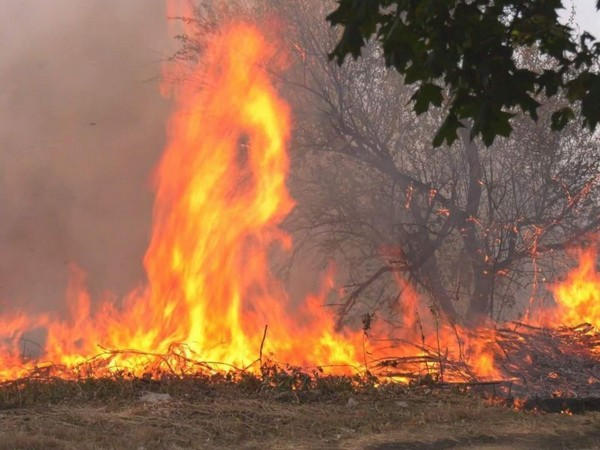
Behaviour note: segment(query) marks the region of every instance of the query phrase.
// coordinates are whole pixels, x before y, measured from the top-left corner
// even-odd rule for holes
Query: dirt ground
[[[574,415],[519,411],[503,406],[494,406],[475,395],[434,390],[387,392],[372,394],[345,392],[335,396],[314,394],[308,398],[300,398],[292,392],[265,395],[247,394],[238,389],[208,390],[194,392],[150,393],[141,389],[129,395],[116,395],[96,399],[75,394],[63,402],[53,399],[31,402],[22,407],[0,402],[0,449],[180,449],[184,448],[305,449],[343,449],[398,450],[452,448],[477,449],[562,449],[600,448],[600,413],[594,412]]]

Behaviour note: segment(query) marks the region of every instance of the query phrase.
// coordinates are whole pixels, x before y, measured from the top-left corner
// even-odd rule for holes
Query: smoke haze
[[[160,63],[176,49],[177,43],[169,36],[163,0],[0,0],[0,38],[2,45],[0,64],[0,262],[0,312],[14,306],[53,309],[63,304],[69,262],[78,265],[87,273],[92,294],[98,295],[103,289],[122,295],[144,279],[142,259],[147,243],[151,222],[152,194],[149,175],[162,150],[169,105],[159,94]],[[585,29],[598,32],[593,1],[577,4],[577,22]],[[312,271],[307,266],[297,271],[292,291],[301,298],[299,286],[308,286]]]
[[[16,306],[54,309],[63,303],[69,263],[75,263],[88,273],[91,291],[96,294],[105,289],[121,295],[143,280],[142,257],[147,244],[151,220],[152,194],[149,175],[163,147],[165,123],[169,104],[159,95],[160,65],[176,45],[168,33],[163,0],[18,0],[1,0],[0,39],[3,45],[0,63],[0,276],[0,312]]]

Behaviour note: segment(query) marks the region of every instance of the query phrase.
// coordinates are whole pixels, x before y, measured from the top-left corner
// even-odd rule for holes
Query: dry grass
[[[232,380],[225,377],[153,380],[88,380],[75,383],[55,380],[51,383],[31,380],[20,386],[5,386],[0,389],[0,449],[129,449],[230,448],[361,448],[382,449],[477,448],[600,448],[600,413],[588,413],[580,415],[550,414],[517,411],[504,407],[490,405],[476,395],[423,386],[409,389],[396,386],[374,387],[368,383],[358,384],[343,378],[325,378],[304,388],[281,376],[281,385],[253,377]],[[167,401],[147,402],[141,401],[145,392],[169,393]]]

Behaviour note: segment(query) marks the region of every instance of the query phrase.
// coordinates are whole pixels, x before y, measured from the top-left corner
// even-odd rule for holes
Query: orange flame
[[[569,272],[564,280],[551,286],[551,290],[556,302],[556,307],[544,312],[543,317],[543,322],[556,326],[568,326],[572,327],[587,323],[600,330],[600,275],[597,268],[598,253],[595,247],[577,250],[578,266]]]
[[[587,322],[600,330],[600,275],[596,267],[597,255],[597,250],[593,247],[580,252],[579,265],[576,269],[570,272],[564,282],[558,284],[554,287],[553,292],[561,310],[560,316],[564,324],[572,326],[576,326]]]
[[[388,358],[414,356],[414,372],[434,366],[442,376],[449,361],[465,363],[443,378],[449,382],[462,371],[465,377],[502,377],[502,372],[496,366],[495,330],[488,326],[469,331],[440,318],[434,310],[419,311],[420,300],[414,288],[400,277],[397,281],[402,292],[398,304],[403,324],[394,330],[380,323],[367,331],[370,341],[362,331],[338,331],[334,316],[322,306],[333,285],[333,274],[327,273],[321,292],[307,298],[303,304],[294,306],[269,271],[269,254],[274,247],[291,248],[291,238],[277,227],[295,205],[286,187],[289,164],[287,150],[291,124],[289,107],[278,95],[267,72],[261,65],[274,59],[275,51],[255,26],[236,22],[223,28],[206,47],[202,60],[189,76],[190,80],[174,91],[177,106],[168,126],[168,144],[155,174],[156,192],[152,237],[144,260],[148,284],[133,291],[118,304],[113,297],[92,303],[85,286],[85,275],[74,267],[67,293],[68,317],[61,320],[46,314],[36,316],[22,313],[0,316],[0,380],[13,379],[47,366],[20,348],[28,330],[45,329],[46,335],[42,356],[61,376],[102,375],[123,371],[136,376],[149,371],[154,375],[165,369],[179,372],[216,366],[217,362],[227,367],[250,368],[260,355],[295,365],[335,366],[334,372],[347,372],[349,367],[369,367]],[[554,312],[563,324],[575,325],[585,321],[600,326],[600,281],[595,265],[596,253],[590,249],[582,254],[581,265],[553,289],[558,305]],[[390,373],[393,378],[406,381],[406,375]]]
[[[265,70],[258,65],[273,58],[273,49],[254,26],[238,23],[224,28],[213,40],[191,78],[203,80],[201,89],[191,81],[176,91],[177,109],[169,124],[169,140],[156,174],[157,187],[152,238],[144,260],[149,282],[147,287],[132,292],[118,309],[112,299],[107,299],[94,308],[86,291],[83,274],[75,270],[68,290],[69,320],[19,315],[9,319],[0,319],[3,326],[0,343],[5,349],[0,357],[0,379],[15,377],[31,369],[33,363],[23,364],[15,345],[27,329],[43,326],[47,331],[44,358],[67,367],[74,367],[102,351],[98,345],[110,349],[136,349],[110,358],[106,370],[126,369],[134,373],[147,363],[148,353],[161,354],[169,351],[173,345],[184,342],[183,357],[224,363],[242,368],[256,360],[263,341],[264,326],[268,324],[268,338],[264,343],[265,354],[296,364],[357,364],[356,350],[362,334],[343,336],[334,331],[334,320],[321,306],[323,295],[312,297],[299,308],[293,308],[283,291],[269,275],[269,252],[273,245],[291,246],[291,238],[276,227],[295,205],[285,186],[289,163],[286,148],[290,132],[290,115],[288,107],[278,96]]]

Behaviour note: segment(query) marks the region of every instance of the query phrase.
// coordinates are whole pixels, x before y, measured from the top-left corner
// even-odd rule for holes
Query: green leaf
[[[600,75],[595,75],[590,77],[587,83],[588,90],[588,94],[582,99],[581,106],[582,115],[584,116],[584,124],[593,132],[600,121]]]
[[[483,141],[487,147],[491,146],[498,135],[506,137],[510,136],[512,129],[510,122],[510,119],[515,115],[504,111],[500,111],[487,107],[484,113],[483,113],[475,120],[472,132],[476,134],[480,134]]]
[[[438,147],[442,145],[445,140],[450,147],[457,138],[457,132],[458,128],[462,126],[456,116],[450,113],[445,120],[434,137],[433,142],[433,147]]]
[[[431,83],[424,83],[411,98],[415,103],[414,106],[414,111],[419,115],[429,110],[430,104],[434,104],[436,106],[440,106],[443,99],[441,87]]]
[[[341,38],[332,52],[328,55],[330,60],[335,60],[339,65],[343,64],[345,58],[349,53],[355,58],[360,57],[361,49],[376,30],[378,25],[382,20],[382,16],[379,11],[379,0],[340,0],[338,8],[328,15],[326,19],[333,25],[342,25],[344,28]]]
[[[539,86],[538,94],[544,88],[546,96],[551,97],[557,94],[559,88],[562,84],[562,78],[560,74],[552,70],[545,69],[543,74],[538,77],[537,82]]]
[[[537,109],[542,105],[533,98],[528,95],[524,95],[526,96],[521,100],[520,105],[522,109],[527,112],[534,121],[537,121],[538,119]]]
[[[474,136],[480,136],[489,146],[497,135],[508,136],[512,130],[509,111],[519,109],[536,120],[538,105],[536,94],[544,93],[548,99],[564,93],[570,103],[580,105],[584,125],[593,130],[600,122],[600,79],[595,68],[600,54],[600,42],[592,42],[592,36],[585,33],[578,39],[569,26],[560,23],[558,12],[564,3],[560,0],[505,0],[492,2],[488,0],[337,0],[337,9],[328,16],[329,23],[342,26],[343,31],[330,57],[340,64],[348,54],[359,58],[361,48],[373,37],[381,44],[386,65],[396,69],[403,77],[406,84],[422,84],[412,98],[415,111],[419,114],[442,102],[442,90],[450,93],[454,99],[451,109],[433,140],[436,146],[455,141],[459,120],[472,120]],[[515,63],[515,52],[524,47],[535,47],[541,62],[554,60],[555,64],[540,73],[536,70],[518,69]],[[556,130],[570,120],[574,110],[563,109],[554,114],[550,125]],[[596,7],[600,10],[600,0],[596,0]]]
[[[559,131],[563,129],[567,124],[571,120],[575,118],[575,115],[571,107],[565,107],[558,110],[552,114],[551,119],[551,129],[555,131]]]

